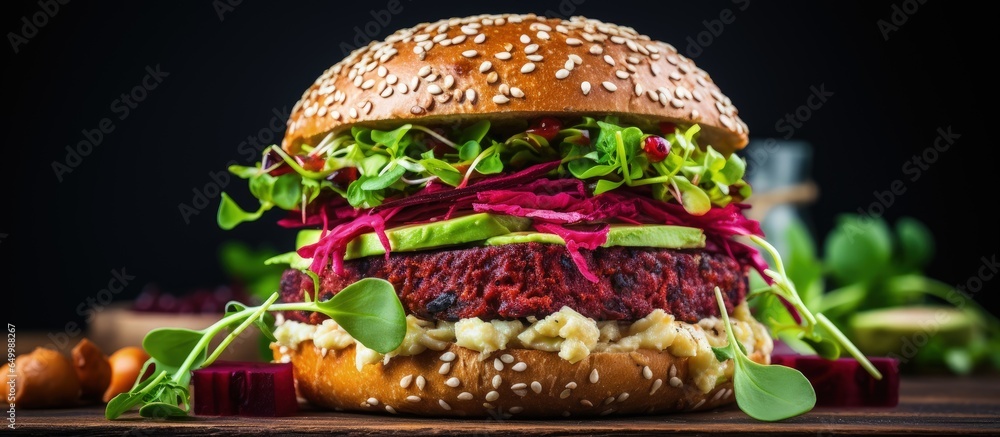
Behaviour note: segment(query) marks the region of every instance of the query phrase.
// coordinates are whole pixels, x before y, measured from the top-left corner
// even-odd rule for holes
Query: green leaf
[[[892,238],[887,226],[883,220],[849,215],[840,217],[837,225],[827,237],[825,257],[832,274],[842,284],[848,284],[870,280],[887,271],[892,251]]]
[[[832,360],[839,358],[841,353],[841,350],[838,344],[833,340],[826,338],[813,338],[807,335],[801,337],[802,341],[810,346],[817,355],[825,359]]]
[[[680,189],[682,198],[680,200],[686,211],[693,215],[700,216],[708,212],[711,208],[711,200],[705,191],[694,185],[682,176],[675,176],[673,179]]]
[[[434,158],[426,158],[419,161],[422,166],[432,175],[436,176],[446,183],[452,186],[456,186],[461,183],[463,175],[454,167],[450,164],[442,160]]]
[[[900,264],[904,271],[916,271],[921,269],[926,266],[933,256],[934,248],[934,242],[933,237],[929,229],[922,222],[910,217],[902,217],[896,223],[896,233],[899,243],[899,248]]]
[[[180,367],[197,346],[204,336],[204,332],[181,328],[158,328],[151,331],[144,337],[142,346],[151,358],[170,367]],[[201,355],[201,362],[206,357],[203,349]]]
[[[796,219],[789,223],[785,231],[786,254],[782,254],[785,260],[789,278],[799,292],[803,302],[811,310],[818,311],[823,291],[823,265],[817,258],[815,245],[809,232],[801,220]]]
[[[494,152],[479,162],[476,167],[476,171],[482,174],[495,174],[500,173],[503,169],[503,164],[498,153]]]
[[[405,313],[392,284],[385,280],[373,278],[364,278],[340,291],[329,300],[316,302],[319,311],[332,318],[352,336],[363,345],[380,353],[385,354],[394,350],[402,343],[406,330]]]
[[[624,184],[624,180],[616,182],[603,179],[598,180],[595,188],[594,193],[596,195],[613,190],[619,187]]]
[[[301,177],[296,174],[289,173],[277,177],[272,187],[269,200],[282,209],[289,210],[293,209],[301,201],[302,193]]]
[[[642,138],[644,135],[640,129],[636,127],[629,127],[622,130],[622,138],[625,149],[626,156],[630,158],[637,156],[638,152],[641,148]]]
[[[161,372],[159,374],[150,377],[136,384],[130,391],[121,393],[117,395],[107,404],[105,412],[105,417],[110,420],[115,419],[143,402],[148,388],[154,383],[158,383],[165,378],[166,372]],[[143,375],[150,364],[153,360],[151,359],[146,362],[139,374]]]
[[[720,362],[736,358],[733,354],[732,348],[728,345],[721,347],[712,347],[712,350],[717,360]]]
[[[395,165],[391,169],[376,177],[365,180],[360,186],[361,189],[370,191],[375,190],[381,190],[388,187],[400,179],[401,176],[405,173],[406,169],[399,165]]]
[[[490,122],[487,120],[482,120],[469,126],[468,126],[463,129],[460,134],[457,143],[460,144],[464,144],[470,141],[473,141],[480,144],[488,132],[490,127]]]
[[[362,185],[372,177],[366,176],[362,176],[349,185],[347,195],[348,202],[353,206],[357,208],[371,208],[380,205],[384,196],[378,191],[363,190]]]
[[[391,131],[385,131],[375,130],[371,131],[371,136],[372,140],[386,147],[394,157],[398,157],[402,156],[402,151],[400,146],[404,143],[402,141],[407,132],[412,128],[412,124],[405,124]]]
[[[372,129],[358,126],[351,127],[351,134],[354,139],[356,143],[360,144],[369,148],[374,146],[376,142],[372,139]]]
[[[390,159],[389,157],[383,154],[374,154],[363,159],[360,164],[359,168],[361,175],[371,177],[378,176],[384,166],[389,163]]]
[[[249,179],[257,175],[260,171],[259,167],[253,166],[253,167],[234,165],[228,167],[229,172],[243,179]]]
[[[942,357],[944,362],[953,373],[960,375],[967,375],[971,373],[975,365],[973,358],[967,349],[954,347],[945,350]]]
[[[187,417],[187,412],[176,405],[164,402],[154,402],[152,403],[148,403],[140,408],[139,413],[141,417],[159,419],[163,419]]]
[[[799,370],[777,365],[763,365],[752,361],[744,356],[738,356],[734,374],[733,383],[737,402],[741,410],[753,418],[764,421],[777,421],[800,415],[813,409],[816,401],[815,392],[808,379]]]
[[[734,153],[726,160],[724,166],[720,169],[714,172],[712,179],[715,182],[726,185],[733,185],[739,183],[742,179],[745,173],[746,163],[738,156]],[[710,146],[709,151],[715,151]]]
[[[259,209],[254,212],[248,212],[243,210],[227,193],[223,192],[221,198],[219,209],[217,213],[217,222],[220,228],[226,230],[231,230],[240,223],[252,221],[259,219],[263,213],[273,206],[268,203],[262,203]]]
[[[479,143],[475,141],[468,141],[459,146],[459,157],[462,161],[466,161],[471,160],[477,157],[482,151],[481,147]]]

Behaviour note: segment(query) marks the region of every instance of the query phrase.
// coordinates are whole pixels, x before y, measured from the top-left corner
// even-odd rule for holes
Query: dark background
[[[287,111],[322,71],[343,57],[342,43],[353,45],[356,34],[387,2],[244,2],[232,8],[221,2],[69,2],[16,49],[3,46],[5,122],[4,203],[0,220],[0,287],[5,321],[23,328],[60,329],[66,322],[82,320],[74,308],[106,286],[114,268],[136,277],[116,299],[133,298],[148,281],[178,290],[226,282],[217,260],[218,246],[227,239],[240,239],[284,250],[291,247],[291,233],[273,225],[278,213],[226,233],[215,225],[216,198],[187,224],[179,211],[231,160],[247,164],[238,146],[250,135],[267,134],[274,111]],[[505,7],[476,2],[432,2],[401,0],[403,9],[376,36],[381,39],[398,28],[446,17],[492,12],[529,12],[586,16],[633,27],[654,38],[670,42],[697,61],[735,102],[755,139],[784,135],[775,122],[805,103],[814,85],[835,93],[792,136],[816,145],[814,176],[822,191],[821,200],[807,211],[815,232],[825,236],[838,214],[868,207],[895,179],[905,180],[906,192],[895,198],[884,214],[891,222],[904,214],[922,219],[935,233],[939,250],[927,273],[952,284],[964,283],[998,248],[995,144],[983,134],[994,112],[991,70],[983,62],[995,54],[995,37],[983,11],[963,10],[954,2],[928,1],[885,39],[876,22],[891,21],[896,2],[654,2],[578,0],[524,2]],[[75,145],[106,116],[115,127],[60,183],[51,162],[66,162],[66,145]],[[962,137],[912,182],[903,164],[933,145],[938,127],[950,127]],[[112,102],[142,82],[146,66],[170,73],[121,121]],[[4,3],[0,30],[24,35],[22,19],[43,10],[37,2]],[[697,54],[691,44],[726,8],[736,17]],[[989,282],[976,299],[994,308],[996,284]],[[225,188],[248,206],[247,188],[239,180]]]

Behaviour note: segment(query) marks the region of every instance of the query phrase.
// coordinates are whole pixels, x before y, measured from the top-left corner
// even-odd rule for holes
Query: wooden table
[[[539,421],[477,419],[467,420],[451,420],[326,412],[307,410],[296,416],[285,418],[212,418],[200,417],[182,421],[148,421],[139,419],[133,414],[124,420],[108,421],[103,419],[103,407],[53,410],[17,410],[17,432],[48,435],[217,435],[338,433],[411,435],[420,434],[488,435],[493,434],[523,435],[695,433],[704,434],[801,434],[824,435],[851,434],[977,434],[1000,435],[1000,378],[959,379],[939,378],[902,379],[900,404],[897,408],[817,409],[805,415],[777,423],[758,422],[743,414],[735,406],[708,412],[649,417],[597,418],[590,420],[561,420]]]

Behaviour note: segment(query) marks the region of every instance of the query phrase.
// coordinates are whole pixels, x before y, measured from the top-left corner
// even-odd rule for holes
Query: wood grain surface
[[[688,434],[785,434],[838,435],[842,434],[889,435],[915,434],[1000,435],[1000,378],[938,378],[904,378],[901,383],[900,406],[893,408],[818,409],[799,417],[776,423],[758,422],[745,415],[734,406],[707,412],[659,416],[613,417],[588,419],[532,421],[508,419],[426,419],[411,417],[337,413],[305,409],[298,416],[283,418],[234,418],[200,417],[179,421],[146,421],[132,413],[117,421],[104,420],[102,407],[52,410],[18,410],[16,430],[5,429],[9,433],[43,435],[272,435],[341,433],[356,435],[385,434],[405,435],[426,434],[462,435],[603,435],[679,433]]]

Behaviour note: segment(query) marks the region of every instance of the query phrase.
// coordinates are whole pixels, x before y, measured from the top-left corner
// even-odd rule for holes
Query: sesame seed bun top
[[[630,28],[579,17],[566,20],[528,15],[487,15],[449,19],[400,30],[384,40],[359,49],[324,72],[294,106],[282,146],[287,150],[297,149],[298,144],[317,142],[321,136],[359,124],[374,126],[405,122],[429,123],[486,117],[492,120],[526,119],[543,115],[617,115],[622,117],[702,125],[701,141],[727,155],[746,146],[749,132],[729,98],[723,95],[707,74],[668,43],[653,41]]]

